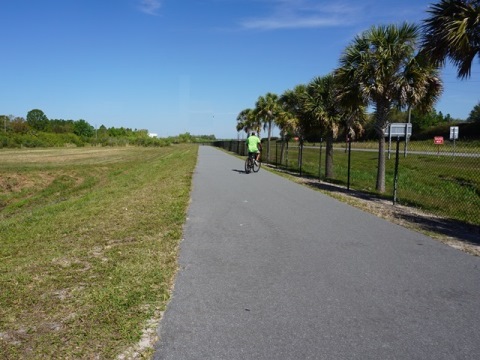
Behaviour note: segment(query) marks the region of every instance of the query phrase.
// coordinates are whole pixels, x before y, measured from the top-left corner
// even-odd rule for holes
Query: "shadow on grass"
[[[402,213],[398,215],[398,217],[409,223],[414,223],[424,230],[435,233],[454,238],[456,239],[473,245],[480,246],[480,226],[476,225],[467,224],[456,220],[432,217],[427,215],[409,214]]]

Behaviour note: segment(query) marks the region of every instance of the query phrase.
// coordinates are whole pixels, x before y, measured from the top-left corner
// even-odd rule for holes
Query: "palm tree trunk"
[[[285,134],[282,130],[281,139],[282,137],[281,144],[281,148],[280,161],[280,165],[283,165],[283,163],[285,156],[285,145],[286,139]]]
[[[271,135],[272,121],[271,119],[268,123],[268,130],[267,147],[267,162],[270,163],[270,145]]]
[[[326,142],[326,149],[325,170],[325,177],[330,179],[334,178],[333,157],[333,140],[334,140],[332,132],[331,132],[327,135]]]
[[[375,126],[375,130],[377,134],[379,142],[378,158],[377,169],[376,190],[380,193],[384,193],[385,191],[385,136],[384,132],[387,125],[388,113],[388,107],[377,106],[376,121]]]
[[[385,193],[385,138],[383,134],[379,135],[379,151],[378,156],[377,173],[376,190],[381,193]]]

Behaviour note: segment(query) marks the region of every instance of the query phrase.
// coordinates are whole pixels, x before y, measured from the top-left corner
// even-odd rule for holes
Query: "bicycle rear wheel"
[[[245,173],[248,174],[250,173],[252,168],[251,163],[252,160],[251,159],[247,157],[247,159],[245,161]]]

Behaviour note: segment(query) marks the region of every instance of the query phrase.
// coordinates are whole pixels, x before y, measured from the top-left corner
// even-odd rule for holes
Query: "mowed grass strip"
[[[193,145],[178,145],[164,148],[100,148],[0,151],[0,284],[0,352],[3,359],[36,358],[114,358],[138,341],[148,320],[159,316],[167,302],[177,264],[177,252],[188,205],[193,171],[196,163],[197,147]]]

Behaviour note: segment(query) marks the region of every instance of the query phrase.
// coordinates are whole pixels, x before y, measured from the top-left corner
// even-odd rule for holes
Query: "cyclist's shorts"
[[[251,152],[247,153],[249,154],[249,157],[253,157],[259,153],[259,151],[255,152]]]

